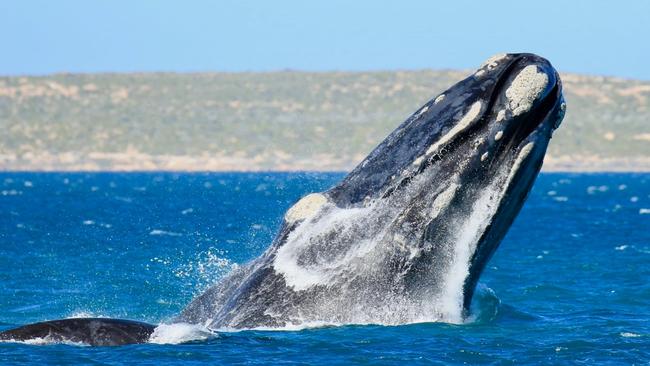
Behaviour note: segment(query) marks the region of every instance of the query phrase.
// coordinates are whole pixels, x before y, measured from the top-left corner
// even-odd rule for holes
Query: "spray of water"
[[[381,324],[392,325],[408,323],[441,321],[455,323],[463,323],[463,285],[469,273],[470,260],[476,249],[477,242],[495,213],[503,194],[503,174],[497,176],[494,185],[484,188],[477,194],[468,194],[456,175],[449,185],[436,190],[423,188],[433,170],[416,178],[398,194],[366,202],[360,207],[340,208],[330,203],[324,204],[317,213],[298,225],[288,236],[285,243],[277,250],[271,264],[274,271],[283,278],[286,288],[286,301],[274,302],[267,307],[265,314],[284,322],[284,327],[301,327],[305,324]],[[453,228],[452,235],[445,236],[443,242],[429,242],[425,237],[425,232],[441,213],[450,209],[452,202],[457,212],[444,218],[446,227]],[[425,274],[418,273],[417,281],[413,279],[417,264],[425,258],[430,263]]]

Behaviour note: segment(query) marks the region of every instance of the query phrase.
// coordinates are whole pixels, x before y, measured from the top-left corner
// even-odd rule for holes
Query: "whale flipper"
[[[61,343],[65,342],[76,343],[81,343],[93,346],[111,346],[141,343],[146,343],[156,327],[147,323],[129,320],[104,318],[73,318],[35,323],[0,332],[0,341],[36,341],[40,340],[50,343]]]

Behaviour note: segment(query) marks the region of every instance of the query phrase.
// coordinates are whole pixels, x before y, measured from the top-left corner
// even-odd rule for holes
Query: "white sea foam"
[[[149,232],[149,235],[156,236],[182,236],[182,234],[174,232],[157,229],[154,229]]]
[[[628,332],[622,332],[621,331],[620,336],[627,338],[636,338],[641,337],[641,335],[636,333]]]
[[[329,327],[336,327],[348,325],[346,324],[337,322],[315,321],[305,321],[295,324],[285,324],[284,326],[272,327],[264,327],[264,326],[249,328],[229,328],[227,327],[214,329],[214,332],[221,333],[235,333],[239,332],[252,330],[259,331],[298,331],[308,329],[313,329]],[[370,323],[363,324],[358,323],[356,325],[374,325]]]
[[[173,268],[173,273],[175,277],[187,280],[187,285],[199,289],[204,289],[215,283],[225,275],[238,268],[238,264],[230,260],[225,252],[216,248],[209,248],[208,250],[200,252],[192,259],[186,262],[178,264]],[[172,264],[171,260],[156,258],[151,259],[152,262],[168,265]]]
[[[600,185],[602,186],[589,186],[587,189],[588,194],[594,194],[598,192],[603,193],[608,191],[609,189],[609,187],[605,185]]]
[[[86,311],[76,311],[67,317],[67,319],[82,318],[106,318],[106,316],[102,315],[98,315],[94,313]]]
[[[24,340],[0,340],[0,343],[5,342],[20,343],[30,345],[46,345],[61,344],[75,346],[90,346],[82,342],[74,342],[69,340],[63,339],[59,339],[48,336],[45,337],[40,337]]]
[[[206,328],[200,325],[183,323],[175,323],[171,324],[161,324],[156,327],[149,340],[150,343],[161,344],[177,344],[195,341],[202,341],[217,337],[217,334]]]
[[[499,193],[492,189],[486,189],[481,196],[477,199],[471,212],[464,222],[458,223],[458,228],[451,268],[447,271],[447,275],[444,281],[445,285],[441,300],[441,309],[445,317],[444,320],[453,323],[459,323],[463,321],[462,313],[463,295],[463,286],[466,279],[469,274],[469,261],[476,248],[474,247],[478,238],[483,232],[490,218],[494,213],[498,206]]]
[[[275,271],[283,275],[288,285],[298,291],[307,289],[315,285],[327,285],[344,269],[348,268],[356,261],[362,261],[376,243],[371,240],[359,240],[343,253],[337,256],[333,260],[325,262],[321,261],[317,265],[305,266],[298,263],[299,256],[309,247],[310,239],[326,233],[333,228],[338,228],[341,236],[346,236],[346,232],[356,229],[350,227],[349,222],[358,222],[362,218],[370,214],[373,210],[373,206],[362,208],[339,209],[329,203],[323,214],[316,220],[310,220],[297,227],[289,236],[286,243],[278,250],[273,266]]]

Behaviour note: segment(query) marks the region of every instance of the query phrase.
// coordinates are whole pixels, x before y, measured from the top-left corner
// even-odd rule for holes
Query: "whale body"
[[[35,323],[6,331],[0,333],[0,340],[11,341],[32,341],[32,343],[73,343],[95,346],[110,346],[140,343],[147,343],[156,326],[150,324],[129,320],[101,318],[73,318]]]
[[[218,328],[278,327],[313,322],[341,324],[358,323],[398,324],[425,321],[461,322],[468,310],[479,276],[520,209],[540,169],[549,140],[563,118],[565,105],[559,76],[547,60],[532,54],[510,54],[492,57],[475,73],[424,105],[393,132],[341,182],[326,192],[309,194],[288,210],[278,236],[264,254],[197,298],[183,311],[178,320]]]
[[[474,73],[431,100],[411,115],[338,184],[325,192],[308,194],[288,209],[275,240],[260,257],[239,268],[191,302],[174,321],[199,324],[211,329],[291,326],[314,322],[328,324],[398,324],[427,321],[461,322],[467,315],[479,277],[521,208],[539,172],[552,133],[560,125],[566,108],[559,75],[547,60],[532,54],[502,54],[490,58]]]

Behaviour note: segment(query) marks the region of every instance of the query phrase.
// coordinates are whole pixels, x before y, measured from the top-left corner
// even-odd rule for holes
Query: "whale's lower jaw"
[[[70,318],[36,323],[1,332],[0,333],[0,341],[21,342],[27,342],[32,344],[49,343],[63,343],[80,344],[94,346],[112,346],[142,343],[146,343],[155,329],[154,325],[130,320],[103,318]]]
[[[480,276],[493,255],[523,206],[541,169],[544,156],[548,146],[549,139],[539,138],[522,147],[516,156],[514,164],[517,165],[511,172],[507,179],[508,183],[504,185],[503,200],[493,218],[483,234],[478,244],[479,249],[475,252],[469,263],[469,272],[463,287],[463,306],[464,316],[468,315],[474,292]]]

